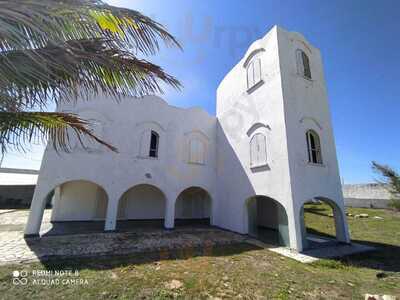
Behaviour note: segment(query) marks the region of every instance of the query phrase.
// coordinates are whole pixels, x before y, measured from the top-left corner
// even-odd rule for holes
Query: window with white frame
[[[148,129],[146,129],[142,134],[140,144],[140,156],[143,157],[147,157],[158,158],[159,144],[159,134],[155,131]]]
[[[257,133],[251,138],[250,143],[250,166],[252,167],[256,167],[263,166],[267,164],[267,156],[266,141],[266,137],[265,135],[261,133]]]
[[[297,49],[296,53],[297,69],[298,74],[308,79],[312,79],[311,73],[310,62],[308,57],[303,50]]]
[[[204,164],[205,162],[205,144],[200,140],[196,138],[192,138],[189,142],[189,162],[191,163]]]
[[[247,89],[251,89],[252,88],[260,82],[261,82],[262,78],[261,73],[262,75],[261,66],[261,59],[259,58],[255,58],[248,64],[247,69]]]
[[[324,162],[322,161],[321,146],[320,139],[317,133],[313,130],[308,130],[306,134],[308,151],[308,159],[310,163],[318,164],[322,164]]]

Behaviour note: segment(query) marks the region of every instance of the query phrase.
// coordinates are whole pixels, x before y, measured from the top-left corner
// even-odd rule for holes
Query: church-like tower
[[[303,208],[304,203],[317,200],[325,201],[333,207],[338,241],[349,242],[349,237],[346,220],[335,147],[320,51],[308,43],[302,35],[284,30],[275,26],[265,37],[253,43],[241,61],[229,72],[220,85],[217,92],[217,185],[218,211],[229,211],[229,214],[219,214],[216,222],[222,227],[256,236],[259,228],[266,228],[276,233],[276,241],[299,251],[307,248],[307,243],[304,225]]]
[[[125,98],[117,105],[106,95],[97,95],[94,100],[60,105],[59,110],[73,112],[91,121],[95,133],[118,148],[118,153],[111,152],[96,143],[87,142],[85,150],[77,140],[71,140],[71,153],[56,153],[50,145],[45,152],[25,232],[26,236],[39,235],[47,198],[52,198],[52,222],[68,222],[95,221],[106,231],[118,230],[128,220],[156,220],[163,227],[173,229],[175,224],[186,220],[201,221],[226,229],[256,236],[261,239],[267,238],[268,242],[288,246],[299,251],[308,247],[304,222],[304,203],[317,200],[324,201],[333,207],[338,241],[349,241],[334,141],[320,53],[300,35],[274,27],[265,37],[252,44],[243,58],[227,75],[217,90],[217,116],[212,116],[198,108],[181,109],[167,104],[164,100],[155,96],[148,96],[141,99]]]

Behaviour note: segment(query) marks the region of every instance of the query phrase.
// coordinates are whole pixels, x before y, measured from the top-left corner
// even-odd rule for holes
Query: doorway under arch
[[[176,200],[175,205],[175,224],[179,226],[180,225],[190,224],[193,225],[197,224],[204,225],[210,225],[210,221],[212,213],[211,211],[212,201],[210,194],[204,189],[199,187],[189,187],[180,193]]]
[[[301,209],[301,215],[303,243],[303,247],[305,250],[331,246],[339,242],[347,242],[345,222],[344,218],[345,214],[335,202],[327,198],[317,197],[304,203]]]
[[[104,221],[106,216],[108,197],[104,189],[99,185],[90,181],[82,180],[72,180],[64,183],[56,187],[51,193],[53,194],[51,202],[53,207],[52,212],[51,221],[55,222],[62,221]]]
[[[289,241],[288,220],[285,208],[277,201],[266,196],[256,196],[249,198],[246,202],[248,229],[248,234],[268,244],[282,246],[289,246]]]
[[[128,189],[121,197],[119,201],[117,220],[117,229],[123,229],[124,225],[130,227],[135,224],[134,220],[141,226],[163,227],[166,208],[166,198],[163,192],[158,187],[147,184],[139,184]],[[120,222],[123,221],[132,221],[130,222]]]
[[[41,218],[41,226],[39,230],[39,235],[57,235],[85,233],[102,232],[104,227],[108,201],[108,196],[104,188],[94,182],[82,179],[67,181],[58,185],[47,193],[45,200],[48,204]]]

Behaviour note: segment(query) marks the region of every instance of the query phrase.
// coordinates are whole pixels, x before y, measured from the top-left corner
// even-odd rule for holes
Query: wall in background
[[[373,183],[368,184],[347,184],[343,185],[343,194],[345,202],[345,206],[354,207],[383,208],[387,208],[390,201],[390,194],[387,189],[387,187],[383,184]]]

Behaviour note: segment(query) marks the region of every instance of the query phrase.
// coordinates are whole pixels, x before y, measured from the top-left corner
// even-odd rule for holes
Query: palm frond
[[[374,161],[372,163],[372,169],[377,172],[384,178],[378,182],[386,184],[389,186],[389,192],[395,197],[399,197],[400,195],[400,176],[395,170],[390,167],[389,166],[380,164]]]
[[[71,132],[76,136],[80,144],[85,147],[82,137],[86,137],[103,145],[112,151],[117,152],[116,148],[101,139],[94,134],[90,128],[88,121],[82,119],[78,116],[74,114],[53,112],[0,112],[0,146],[3,153],[8,151],[9,149],[24,150],[28,143],[51,141],[53,147],[56,151],[61,150],[67,152],[71,150],[70,146]]]
[[[181,87],[178,80],[164,72],[162,68],[147,61],[139,59],[129,52],[121,50],[114,45],[112,40],[98,38],[90,40],[72,40],[59,45],[49,45],[45,47],[33,50],[17,50],[7,51],[0,55],[0,102],[2,98],[1,94],[7,95],[16,99],[28,109],[37,105],[45,107],[50,98],[56,102],[66,101],[80,97],[84,98],[91,94],[96,94],[100,91],[115,97],[124,96],[131,96],[140,97],[148,94],[163,93],[159,81],[178,89]]]
[[[50,41],[56,41],[63,42],[67,40],[87,39],[103,37],[112,38],[119,48],[135,50],[147,55],[156,53],[159,49],[159,40],[163,41],[167,46],[180,46],[176,39],[159,23],[134,10],[108,5],[101,1],[93,0],[42,0],[38,1],[26,0],[0,0],[0,50],[6,50],[34,48],[44,47]]]
[[[162,82],[179,90],[180,84],[176,79],[165,72],[160,67],[137,57],[156,53],[160,48],[160,42],[168,46],[180,47],[179,43],[162,25],[134,10],[115,7],[98,0],[0,0],[0,145],[5,152],[10,146],[21,150],[26,143],[41,136],[42,140],[49,138],[55,148],[68,151],[69,135],[71,129],[80,137],[85,135],[115,151],[113,147],[95,136],[88,127],[89,123],[72,114],[35,112],[22,112],[34,109],[44,110],[49,102],[73,101],[100,93],[110,95],[117,99],[122,95],[140,96],[162,92],[161,86]]]

